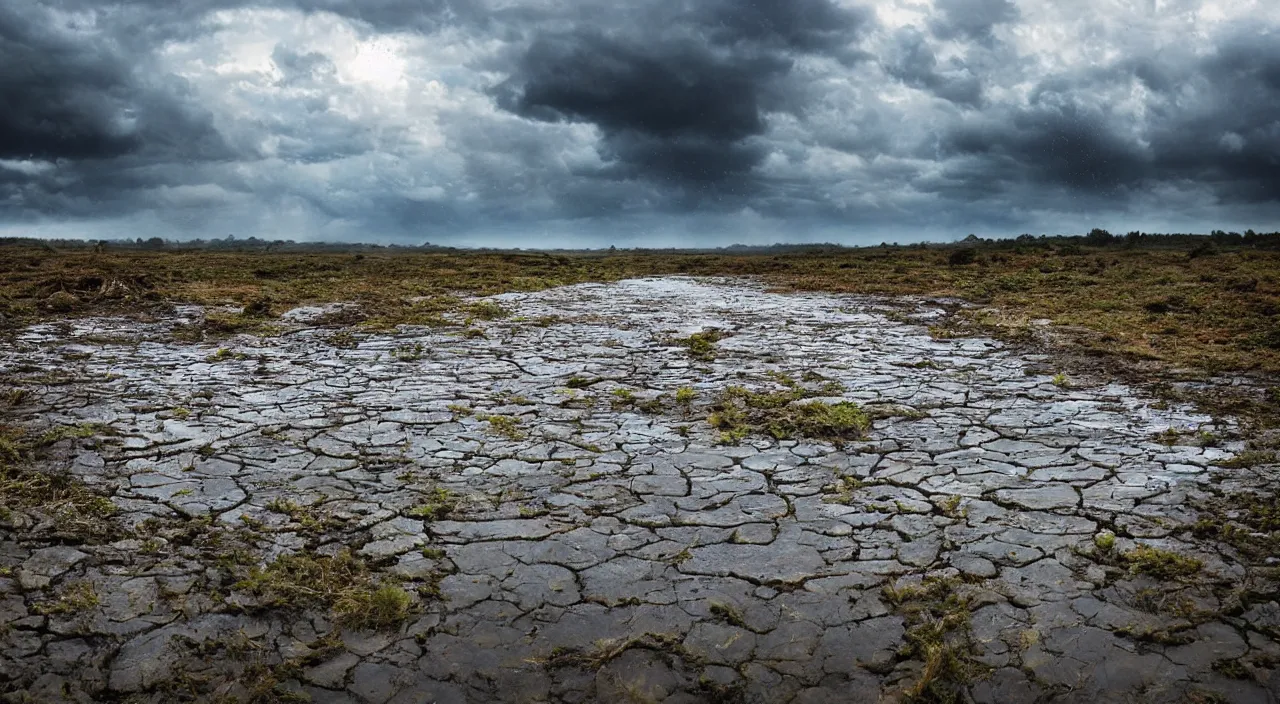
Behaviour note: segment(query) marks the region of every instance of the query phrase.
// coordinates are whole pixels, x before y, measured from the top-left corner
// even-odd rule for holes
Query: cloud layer
[[[180,238],[222,236],[522,246],[676,245],[818,241],[866,242],[1085,230],[1091,227],[1177,231],[1280,228],[1280,6],[1263,0],[897,0],[868,4],[838,0],[302,0],[125,1],[54,0],[26,10],[0,10],[0,235]]]

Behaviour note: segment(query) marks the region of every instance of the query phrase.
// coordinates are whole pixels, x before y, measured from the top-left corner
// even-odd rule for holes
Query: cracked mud
[[[852,702],[937,697],[949,692],[976,702],[1089,701],[1276,701],[1280,605],[1233,548],[1190,532],[1211,492],[1265,487],[1267,471],[1229,468],[1244,443],[1230,439],[1235,426],[1105,379],[1055,377],[1054,361],[985,339],[934,339],[927,328],[945,314],[930,302],[769,293],[749,283],[671,278],[572,287],[494,298],[514,316],[447,329],[405,328],[393,334],[307,326],[320,309],[294,311],[281,335],[192,345],[171,340],[173,326],[202,315],[194,308],[158,322],[92,319],[30,327],[2,349],[0,367],[29,392],[16,411],[56,426],[93,429],[56,442],[49,460],[111,500],[113,530],[70,534],[37,508],[7,510],[0,526],[0,688],[13,701],[297,701],[332,702],[647,701]],[[815,401],[855,401],[875,419],[863,437],[838,443],[753,432],[735,443],[707,423],[708,409],[732,385],[763,391],[799,389]],[[385,623],[350,625],[330,602],[272,603],[260,585],[282,558],[299,554],[359,565],[354,578],[405,590]],[[675,341],[714,327],[725,334],[702,359]]]

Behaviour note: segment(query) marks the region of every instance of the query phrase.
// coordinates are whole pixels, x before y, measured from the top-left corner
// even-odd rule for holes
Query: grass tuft
[[[904,701],[920,704],[951,704],[966,700],[965,688],[975,679],[986,675],[989,669],[976,660],[970,627],[971,599],[959,592],[960,583],[952,579],[926,577],[919,583],[885,587],[882,595],[906,623],[905,643],[898,653],[900,658],[920,661],[922,665],[918,677],[903,690]]]
[[[1128,566],[1131,573],[1149,575],[1157,579],[1166,580],[1195,575],[1203,568],[1203,562],[1195,558],[1185,556],[1169,551],[1144,545],[1139,546],[1119,556],[1122,563]]]
[[[13,511],[26,511],[48,517],[53,527],[65,536],[87,541],[103,540],[119,534],[119,529],[108,519],[116,513],[116,507],[109,498],[93,490],[77,478],[67,473],[35,470],[32,466],[50,447],[66,439],[85,439],[115,432],[110,427],[96,424],[57,427],[35,437],[26,429],[0,425],[0,519],[7,520]]]
[[[1216,540],[1232,545],[1248,562],[1258,564],[1269,564],[1276,554],[1280,554],[1280,506],[1273,495],[1249,492],[1239,492],[1213,500],[1203,507],[1200,519],[1194,525],[1191,532],[1198,537]]]
[[[522,440],[526,435],[518,418],[504,415],[476,413],[475,417],[479,420],[488,422],[490,430],[494,433],[512,440]]]
[[[392,629],[404,622],[410,614],[413,600],[401,586],[379,582],[363,561],[344,551],[332,556],[303,553],[281,556],[263,567],[254,567],[246,578],[235,584],[237,588],[257,597],[259,606],[265,609],[294,609],[327,608],[338,623],[347,627],[361,629]]]
[[[428,495],[427,499],[422,503],[407,511],[404,515],[425,520],[440,520],[445,518],[457,508],[459,501],[454,493],[443,487],[435,487]]]
[[[92,583],[86,580],[72,583],[66,586],[58,596],[52,600],[37,603],[32,607],[34,612],[41,615],[80,615],[95,608],[100,604],[100,599]]]
[[[833,403],[817,400],[803,400],[813,393],[797,387],[775,392],[755,392],[740,386],[730,386],[722,392],[716,402],[712,404],[708,421],[711,426],[721,431],[723,441],[736,442],[753,433],[767,434],[777,439],[809,438],[840,442],[862,438],[870,427],[871,417],[855,403],[844,401]]]
[[[687,337],[674,339],[672,343],[686,348],[693,358],[703,361],[712,361],[716,356],[716,343],[728,335],[717,329],[713,329],[692,334]]]

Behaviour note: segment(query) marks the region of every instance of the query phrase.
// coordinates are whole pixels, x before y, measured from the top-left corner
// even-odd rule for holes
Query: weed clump
[[[108,520],[117,510],[109,498],[94,491],[74,476],[65,473],[38,471],[31,466],[49,447],[65,439],[83,439],[112,432],[109,427],[95,424],[58,427],[34,437],[24,429],[0,425],[0,520],[7,520],[13,511],[28,511],[48,517],[52,525],[59,533],[85,540],[109,539],[120,531]]]
[[[208,312],[200,323],[175,326],[173,333],[178,339],[195,342],[205,339],[226,337],[242,334],[267,335],[275,331],[268,319],[269,307],[265,309],[251,304],[243,311],[238,313]]]
[[[952,251],[948,256],[948,264],[951,266],[962,266],[971,264],[975,262],[977,258],[977,250],[971,247],[964,247]]]
[[[58,313],[65,313],[73,311],[81,305],[81,300],[74,295],[65,291],[56,291],[43,301],[44,307],[53,312]]]
[[[1222,659],[1214,662],[1212,666],[1213,670],[1229,678],[1239,680],[1248,680],[1252,678],[1252,672],[1240,659]]]
[[[88,439],[98,436],[111,435],[115,434],[115,430],[107,425],[99,423],[85,423],[74,425],[57,427],[44,433],[36,442],[38,448],[48,447],[67,439]]]
[[[351,555],[348,550],[333,556],[318,555],[303,553],[281,556],[263,567],[254,567],[245,579],[237,583],[236,587],[257,597],[261,608],[282,608],[291,609],[328,608],[337,622],[347,627],[369,629],[389,629],[400,625],[410,614],[413,599],[400,586],[378,582],[365,563]]]
[[[1202,561],[1165,550],[1144,545],[1139,546],[1119,556],[1122,563],[1128,566],[1131,573],[1149,575],[1157,579],[1166,580],[1193,575],[1199,572],[1203,567]]]
[[[712,616],[730,625],[745,629],[747,626],[745,621],[741,614],[733,605],[719,602],[712,602],[709,606],[709,610]]]
[[[336,348],[343,349],[354,349],[358,346],[359,342],[355,335],[349,331],[345,330],[341,330],[329,336],[328,340],[329,344]]]
[[[491,431],[508,439],[513,440],[519,440],[525,438],[525,433],[522,428],[519,419],[511,416],[478,413],[475,415],[476,419],[488,422]]]
[[[914,703],[955,702],[962,701],[964,690],[971,681],[986,674],[989,668],[976,661],[970,630],[971,599],[958,591],[959,582],[951,579],[925,578],[921,583],[896,587],[891,585],[884,588],[883,596],[904,619],[906,627],[905,642],[898,652],[899,658],[917,660],[923,663],[918,678],[904,690],[905,701]]]
[[[482,320],[493,320],[503,318],[510,316],[510,312],[494,301],[486,300],[473,303],[466,307],[466,311],[470,317]]]
[[[797,386],[784,391],[770,392],[755,392],[740,386],[729,386],[712,406],[708,421],[715,428],[721,430],[723,442],[737,442],[754,432],[766,433],[777,439],[809,438],[840,442],[861,438],[870,427],[871,417],[855,403],[844,401],[829,403],[818,400],[804,401],[811,393]]]
[[[1247,559],[1259,563],[1264,563],[1280,552],[1280,507],[1276,503],[1274,496],[1248,492],[1241,492],[1215,500],[1191,530],[1198,537],[1219,540],[1232,546]]]
[[[1103,531],[1096,534],[1094,538],[1095,547],[1100,551],[1104,553],[1109,553],[1114,549],[1116,541],[1116,537],[1114,533],[1110,531]]]
[[[455,308],[458,303],[456,299],[448,296],[435,296],[414,300],[389,300],[367,301],[364,306],[370,314],[363,324],[367,329],[381,331],[392,330],[399,326],[446,327],[455,325],[442,314]]]
[[[207,362],[214,363],[235,359],[244,359],[246,355],[238,354],[227,348],[219,348],[217,351],[209,355],[206,359]]]
[[[421,504],[407,511],[405,515],[426,520],[437,520],[444,519],[457,508],[459,501],[454,493],[443,487],[435,487],[428,495],[427,499]]]
[[[271,302],[268,298],[260,297],[252,300],[245,304],[239,315],[249,318],[268,318],[272,316]]]
[[[339,520],[320,514],[318,503],[306,506],[289,499],[277,498],[266,504],[265,508],[270,511],[287,516],[293,522],[298,524],[299,531],[312,534],[319,534],[327,529],[342,524]]]
[[[685,347],[693,358],[703,361],[712,361],[716,355],[716,343],[728,335],[715,328],[709,330],[692,334],[687,337],[674,339],[673,344]]]
[[[793,413],[789,416],[785,415],[770,424],[769,431],[776,437],[792,437],[797,436],[828,439],[849,439],[862,437],[869,426],[868,416],[857,404],[850,402],[838,402],[833,404],[817,401],[812,401],[792,406]]]
[[[456,403],[452,403],[447,406],[447,408],[453,415],[455,420],[461,417],[466,417],[471,416],[473,412],[471,408],[464,404]]]
[[[635,404],[637,400],[635,393],[628,389],[623,388],[613,389],[611,394],[613,397],[611,404],[614,409],[624,408]]]
[[[1237,454],[1231,458],[1222,462],[1218,463],[1221,467],[1233,469],[1247,469],[1266,464],[1275,464],[1279,462],[1277,455],[1274,451],[1247,450]]]
[[[64,615],[81,614],[99,606],[100,599],[92,583],[88,581],[80,581],[68,585],[55,599],[35,604],[32,608],[34,612],[41,615]]]
[[[424,346],[421,342],[410,345],[408,344],[395,347],[391,352],[391,356],[398,361],[403,362],[409,362],[421,359],[424,355]]]
[[[865,486],[864,482],[856,477],[848,475],[838,475],[833,483],[824,487],[823,502],[848,505],[852,502],[855,492]]]

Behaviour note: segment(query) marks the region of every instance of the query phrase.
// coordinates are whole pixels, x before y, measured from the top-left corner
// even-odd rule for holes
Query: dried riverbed
[[[43,453],[45,469],[66,469],[111,501],[110,531],[24,507],[0,517],[0,689],[13,701],[285,701],[344,702],[635,701],[857,702],[961,694],[975,701],[1270,702],[1280,693],[1280,608],[1265,571],[1199,522],[1211,501],[1267,483],[1275,467],[1240,468],[1234,426],[1106,379],[1060,374],[1053,361],[982,338],[936,339],[927,329],[945,314],[930,302],[769,293],[750,283],[672,278],[577,286],[494,298],[511,316],[448,329],[402,329],[394,334],[308,326],[309,311],[296,311],[283,334],[203,343],[173,342],[173,326],[200,320],[197,308],[154,322],[90,319],[31,327],[0,347],[0,368],[24,393],[11,420],[70,428]],[[709,405],[733,385],[861,404],[875,419],[864,439],[841,443],[751,435],[730,445],[706,421]],[[314,561],[350,567],[349,582],[394,588],[372,603],[327,600],[270,581],[291,574],[321,580]],[[702,357],[674,341],[713,327],[727,333]]]

